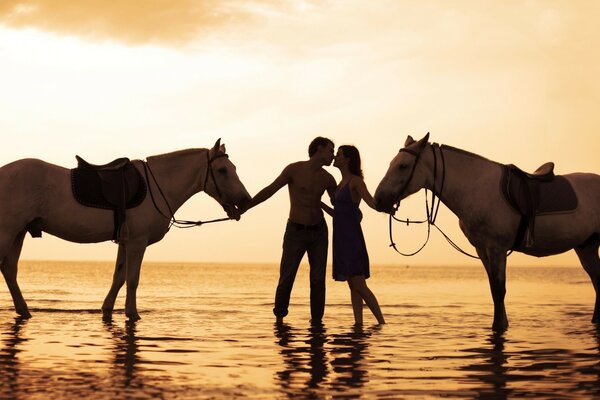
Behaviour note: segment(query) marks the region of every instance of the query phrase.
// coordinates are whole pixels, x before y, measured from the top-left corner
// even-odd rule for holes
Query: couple
[[[287,314],[292,288],[299,265],[306,252],[310,266],[310,298],[312,323],[320,323],[324,314],[325,298],[325,282],[328,247],[328,229],[323,214],[323,209],[333,217],[333,278],[338,281],[347,281],[351,292],[351,300],[356,324],[362,324],[363,299],[381,325],[385,322],[377,300],[366,284],[366,280],[369,276],[369,259],[360,223],[362,215],[358,207],[362,198],[374,210],[374,201],[363,180],[359,151],[353,146],[340,146],[334,158],[334,143],[327,138],[317,137],[310,144],[308,150],[309,160],[289,164],[274,181],[254,196],[248,208],[258,205],[268,199],[284,186],[288,186],[290,201],[290,212],[283,242],[283,250],[280,267],[280,275],[275,298],[274,314],[280,323]],[[335,178],[322,167],[331,165],[332,161],[334,166],[340,169],[342,176],[340,184],[336,185]],[[333,205],[333,209],[321,202],[321,197],[327,190]]]

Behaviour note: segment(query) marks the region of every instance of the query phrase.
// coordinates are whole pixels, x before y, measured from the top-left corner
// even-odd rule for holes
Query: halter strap
[[[415,151],[415,150],[408,148],[402,148],[398,151],[401,152],[405,152],[414,156],[418,158],[420,155],[420,153]]]
[[[168,219],[170,219],[169,230],[171,226],[175,226],[179,228],[189,228],[195,226],[199,226],[203,224],[230,220],[230,217],[216,219],[205,221],[197,221],[179,220],[175,218],[175,215],[153,172],[147,160],[143,164],[147,182],[152,201],[156,210],[163,216]],[[212,168],[212,162],[216,159],[229,156],[225,153],[218,154],[212,158],[209,158],[209,151],[208,148],[206,152],[207,156],[207,171],[204,182],[203,191],[206,186],[209,174],[212,176],[215,187],[220,199],[222,197]],[[170,216],[165,215],[157,204],[152,191],[148,174],[148,171],[155,184],[169,211]]]
[[[207,153],[207,170],[202,190],[205,190],[207,182],[208,182],[209,172],[214,183],[217,194],[220,199],[222,199],[221,191],[220,190],[214,175],[214,172],[212,166],[212,162],[218,158],[227,157],[228,159],[228,155],[226,153],[222,153],[218,154],[211,158],[209,157],[210,150],[207,150],[206,155]]]

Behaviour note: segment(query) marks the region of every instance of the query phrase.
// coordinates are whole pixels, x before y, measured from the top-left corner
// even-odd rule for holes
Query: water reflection
[[[104,326],[111,335],[114,343],[112,351],[114,356],[113,363],[114,364],[113,377],[116,381],[114,384],[119,387],[128,388],[143,389],[144,383],[139,370],[139,365],[141,361],[139,353],[140,348],[139,344],[139,340],[136,335],[137,331],[136,321],[125,321],[125,328],[118,327],[111,321],[105,321]]]
[[[14,322],[7,329],[3,329],[2,334],[2,349],[0,353],[0,369],[2,372],[0,375],[0,398],[20,398],[21,394],[20,385],[20,365],[19,354],[22,350],[22,344],[29,339],[22,338],[21,332],[27,323],[28,319],[17,317]]]
[[[336,378],[332,383],[333,388],[337,391],[345,392],[349,388],[361,388],[369,381],[367,364],[364,361],[366,357],[368,348],[368,340],[373,333],[380,330],[381,326],[379,325],[369,329],[364,329],[362,325],[355,325],[350,331],[340,334],[334,335],[331,342],[332,347],[331,351],[332,359],[331,363],[336,374]]]
[[[284,370],[276,372],[276,379],[285,393],[290,397],[295,397],[301,393],[306,393],[303,389],[318,389],[320,384],[325,380],[329,373],[327,362],[327,355],[324,346],[327,341],[327,334],[324,324],[316,324],[311,326],[306,337],[286,323],[275,324],[275,335],[277,339],[276,343],[280,346],[280,353],[284,362]]]
[[[600,354],[600,325],[595,325],[590,332],[595,342],[594,355],[593,353],[594,361],[591,363],[584,366],[578,367],[579,372],[588,379],[578,379],[576,386],[576,390],[586,393],[594,394],[594,397],[599,398],[600,396],[600,361],[598,361]]]
[[[491,346],[490,349],[488,362],[490,367],[490,378],[489,380],[492,385],[493,393],[501,398],[506,398],[510,392],[507,388],[508,357],[505,353],[505,344],[506,340],[503,332],[495,332],[487,338]]]
[[[466,351],[475,353],[476,363],[462,367],[461,369],[471,372],[464,377],[476,381],[481,381],[484,385],[475,389],[479,398],[507,399],[510,394],[511,390],[507,388],[508,376],[508,360],[509,356],[505,354],[505,345],[506,343],[505,332],[495,332],[486,337],[486,344],[482,348],[470,349]]]
[[[157,355],[163,354],[165,350],[155,342],[167,343],[178,339],[170,337],[159,337],[140,335],[138,321],[125,320],[125,327],[119,327],[111,321],[104,321],[104,326],[114,340],[111,348],[112,354],[112,363],[113,367],[110,372],[111,387],[121,396],[128,398],[164,398],[169,395],[175,386],[170,375],[169,366],[182,364],[174,361],[161,361],[155,359]]]
[[[368,368],[365,360],[368,354],[369,339],[373,333],[377,332],[382,328],[378,326],[366,329],[361,326],[354,326],[347,332],[328,334],[324,325],[312,325],[307,332],[296,329],[285,323],[275,325],[274,331],[279,351],[283,361],[283,369],[276,372],[275,380],[285,394],[290,398],[305,397],[309,398],[318,397],[324,392],[334,391],[347,394],[354,393],[359,394],[362,387],[369,382]]]
[[[323,324],[311,325],[309,332],[309,337],[306,341],[310,352],[309,361],[310,378],[308,382],[308,387],[313,388],[317,388],[326,378],[329,372],[327,365],[326,351],[325,351],[324,346],[327,342],[326,331]]]
[[[481,383],[474,388],[479,398],[507,399],[513,397],[524,397],[533,392],[539,397],[548,398],[563,397],[556,393],[566,390],[571,398],[600,398],[600,363],[597,359],[600,355],[600,327],[590,329],[576,329],[568,333],[569,339],[574,342],[588,343],[586,335],[590,334],[595,346],[585,345],[578,349],[565,349],[542,337],[537,338],[544,344],[535,346],[529,342],[525,345],[513,339],[510,344],[511,351],[504,350],[508,341],[502,333],[496,333],[487,337],[486,344],[480,348],[465,350],[470,354],[466,359],[475,359],[473,363],[464,366],[459,369],[469,372],[461,380]]]

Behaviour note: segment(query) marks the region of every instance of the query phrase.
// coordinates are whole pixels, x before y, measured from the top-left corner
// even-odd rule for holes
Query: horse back
[[[69,170],[65,168],[35,158],[28,158],[15,161],[0,167],[0,207],[2,213],[22,214],[26,210],[35,213],[39,213],[42,206],[47,203],[52,194],[58,194],[69,187]]]
[[[572,174],[563,175],[571,184],[577,196],[579,204],[578,209],[586,214],[586,216],[596,221],[597,225],[600,230],[600,175],[591,173],[572,173]]]
[[[11,186],[15,189],[22,188],[27,189],[34,185],[44,184],[48,180],[53,180],[57,177],[61,177],[68,176],[68,169],[39,159],[31,158],[25,158],[6,164],[0,168],[0,184],[5,190],[7,186]]]

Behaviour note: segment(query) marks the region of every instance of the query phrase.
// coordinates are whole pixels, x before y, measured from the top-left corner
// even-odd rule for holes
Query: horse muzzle
[[[389,214],[394,214],[396,209],[395,207],[396,201],[395,197],[388,193],[376,193],[374,198],[376,210],[382,212]]]
[[[232,202],[226,203],[223,207],[229,218],[239,220],[241,216],[247,209],[250,203],[251,199],[249,195],[244,195],[236,199]]]

